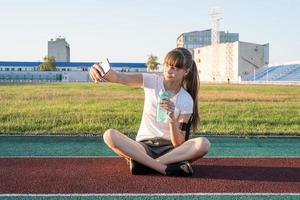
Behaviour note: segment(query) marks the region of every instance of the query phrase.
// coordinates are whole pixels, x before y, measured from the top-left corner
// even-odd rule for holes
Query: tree
[[[158,57],[152,54],[150,54],[147,61],[146,65],[148,70],[151,71],[157,70],[159,65],[161,64],[158,62],[157,63]]]
[[[39,65],[39,71],[56,71],[56,65],[54,56],[49,56],[51,57],[45,56],[43,60],[45,61]]]

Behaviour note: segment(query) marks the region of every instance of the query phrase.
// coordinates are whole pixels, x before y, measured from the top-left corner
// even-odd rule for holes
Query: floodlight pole
[[[209,17],[211,21],[211,27],[212,25],[211,34],[211,42],[212,52],[211,56],[212,64],[212,75],[213,79],[218,80],[220,79],[219,72],[219,49],[220,37],[219,33],[220,21],[222,18],[223,12],[221,7],[214,7],[210,9],[209,13]]]

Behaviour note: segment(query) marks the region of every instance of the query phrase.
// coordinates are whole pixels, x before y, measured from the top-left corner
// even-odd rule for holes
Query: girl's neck
[[[181,85],[180,84],[176,84],[171,82],[168,82],[164,80],[163,83],[165,91],[166,89],[169,93],[170,92],[174,94],[177,94],[180,90],[181,89]]]

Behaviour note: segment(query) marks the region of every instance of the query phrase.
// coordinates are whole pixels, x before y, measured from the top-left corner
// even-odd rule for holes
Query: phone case
[[[105,73],[100,75],[104,76],[111,68],[108,58],[107,60],[107,58],[105,59],[101,62],[100,61],[100,65],[104,72]]]

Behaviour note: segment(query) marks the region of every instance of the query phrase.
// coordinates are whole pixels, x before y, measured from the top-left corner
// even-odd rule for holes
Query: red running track
[[[0,158],[0,193],[5,194],[12,193],[17,194],[26,193],[24,194],[77,193],[253,193],[300,193],[300,158],[205,158],[193,163],[193,168],[195,173],[193,177],[186,178],[174,177],[166,177],[158,174],[154,174],[138,176],[132,176],[129,172],[126,161],[120,158]]]

